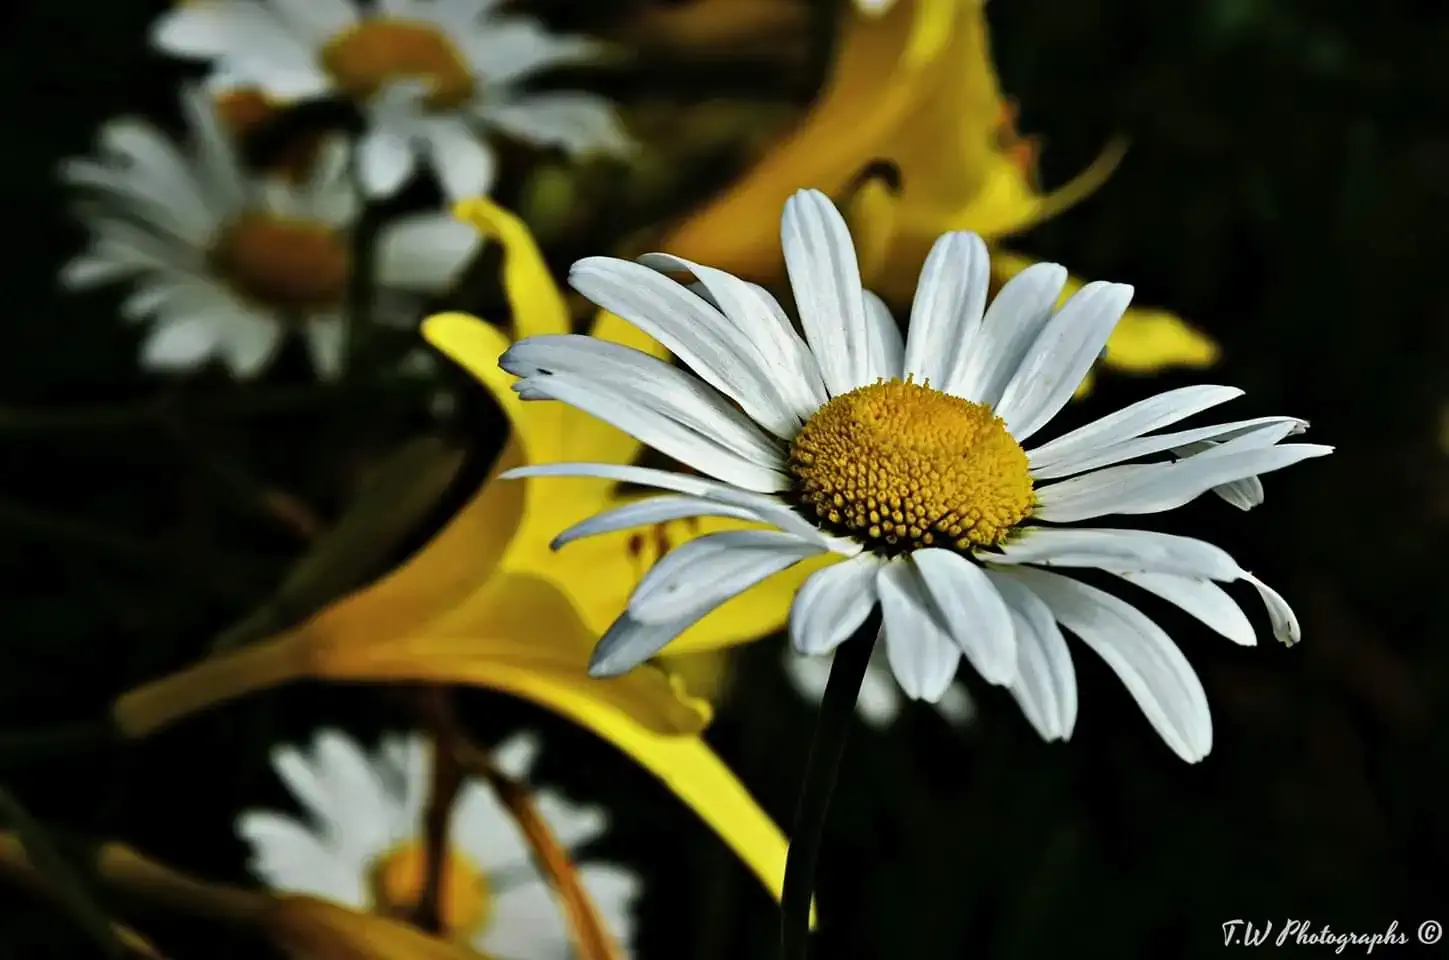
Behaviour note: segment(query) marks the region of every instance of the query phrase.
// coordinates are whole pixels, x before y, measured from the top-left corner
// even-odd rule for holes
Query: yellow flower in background
[[[214,657],[124,695],[114,706],[113,716],[124,735],[140,737],[193,712],[251,692],[303,678],[368,682],[428,682],[479,685],[529,699],[592,730],[656,775],[726,840],[776,896],[780,895],[786,843],[780,831],[699,735],[710,719],[710,705],[686,694],[681,681],[653,668],[603,682],[586,676],[590,651],[660,551],[685,538],[749,525],[733,520],[706,519],[593,539],[553,555],[548,546],[550,533],[627,500],[608,480],[564,479],[496,482],[504,469],[571,456],[629,464],[642,448],[636,440],[564,404],[522,404],[496,360],[511,342],[496,328],[464,314],[431,317],[423,328],[429,340],[466,366],[489,388],[513,424],[511,437],[479,492],[426,547],[378,582],[333,603],[293,629],[257,644]],[[504,277],[518,337],[570,332],[569,311],[527,230],[516,218],[484,200],[461,205],[459,213],[505,249]],[[795,589],[815,567],[802,565],[798,573],[741,596],[682,639],[680,652],[746,641],[782,627]],[[599,313],[592,333],[662,355],[664,349],[609,313]]]
[[[779,233],[772,228],[785,201],[797,188],[815,187],[842,202],[871,163],[890,160],[901,173],[898,193],[868,185],[848,206],[865,285],[899,307],[908,302],[931,242],[945,232],[969,229],[993,244],[1062,212],[1098,188],[1122,158],[1122,146],[1113,145],[1087,170],[1060,189],[1043,194],[1036,185],[1034,148],[1015,134],[1011,109],[1001,94],[990,56],[982,0],[900,0],[883,10],[854,9],[847,16],[837,60],[825,90],[801,125],[731,188],[664,238],[664,251],[763,283],[778,277],[782,259]],[[1198,367],[1216,362],[1219,347],[1207,336],[1166,311],[1130,309],[1107,345],[1105,365],[1132,373],[1176,365]],[[1001,284],[1033,261],[993,250],[993,282]],[[1063,292],[1063,301],[1081,286],[1073,280]]]

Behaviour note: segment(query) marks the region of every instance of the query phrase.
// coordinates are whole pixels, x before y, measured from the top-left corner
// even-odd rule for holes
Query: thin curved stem
[[[824,693],[788,849],[781,903],[781,955],[784,960],[803,960],[807,958],[814,879],[823,837],[823,830],[850,728],[854,721],[855,706],[878,631],[878,615],[873,615],[837,649]]]

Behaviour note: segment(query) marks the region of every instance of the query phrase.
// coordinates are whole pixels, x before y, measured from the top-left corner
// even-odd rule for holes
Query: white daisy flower
[[[155,369],[188,369],[218,357],[240,378],[255,376],[275,353],[287,329],[303,331],[319,374],[334,377],[342,366],[343,311],[350,281],[353,252],[350,231],[361,205],[346,172],[346,148],[337,141],[324,146],[308,181],[296,186],[281,178],[253,176],[244,170],[206,92],[190,88],[182,96],[192,140],[184,151],[144,120],[118,119],[101,128],[97,160],[67,160],[61,177],[86,195],[76,208],[92,234],[90,250],[63,268],[62,282],[72,289],[130,280],[135,289],[120,309],[129,320],[151,319],[154,325],[142,349],[142,365]],[[477,232],[441,211],[399,217],[381,231],[376,250],[377,321],[412,323],[425,295],[448,289],[479,247]]]
[[[308,823],[271,811],[249,811],[238,817],[237,832],[251,845],[251,870],[273,890],[317,896],[356,909],[410,918],[422,893],[426,855],[423,820],[430,789],[430,746],[420,735],[386,737],[372,758],[342,732],[320,731],[310,752],[287,747],[273,752],[273,767],[306,811]],[[449,826],[450,849],[438,902],[447,937],[499,960],[570,960],[573,955],[569,930],[548,882],[535,866],[525,838],[488,787],[470,779],[460,789]],[[615,866],[587,863],[579,867],[579,877],[612,935],[627,949],[639,882],[633,874]],[[541,814],[566,849],[590,842],[607,829],[606,815],[597,808],[576,806],[545,790],[534,794]],[[503,743],[494,755],[498,768],[511,777],[526,778],[539,748],[535,737],[520,734]]]
[[[884,650],[877,645],[867,666],[856,701],[856,710],[861,719],[876,729],[886,729],[896,720],[901,708],[901,692],[894,679]],[[808,700],[816,704],[822,701],[833,662],[833,653],[811,657],[794,655],[787,651],[784,660],[785,673],[797,691]],[[969,724],[976,715],[976,703],[964,686],[958,681],[950,685],[940,699],[933,706],[943,719],[958,726]]]
[[[393,194],[409,180],[420,157],[430,163],[447,194],[455,200],[490,192],[495,176],[495,157],[480,132],[494,130],[540,146],[557,146],[574,155],[596,150],[620,153],[631,147],[610,104],[585,92],[522,92],[520,82],[542,69],[591,58],[600,47],[586,38],[549,35],[534,19],[498,14],[499,0],[234,0],[194,0],[164,13],[153,30],[153,43],[170,54],[211,61],[229,83],[257,85],[284,101],[339,96],[357,100],[368,117],[368,130],[359,143],[361,173],[366,191],[379,197]]]
[[[1281,597],[1208,542],[1151,531],[1069,526],[1096,517],[1169,511],[1210,490],[1331,452],[1328,446],[1278,443],[1307,424],[1291,417],[1264,417],[1165,433],[1160,430],[1242,393],[1233,387],[1193,386],[1161,393],[1040,445],[1023,446],[1066,405],[1131,299],[1131,286],[1092,282],[1056,311],[1068,272],[1056,264],[1035,264],[1010,281],[986,310],[989,253],[974,233],[950,233],[937,240],[923,268],[905,341],[882,301],[862,289],[854,249],[844,220],[823,193],[803,190],[786,202],[782,245],[805,339],[766,290],[716,270],[664,254],[646,254],[639,263],[593,257],[574,264],[569,281],[580,292],[657,339],[693,370],[697,377],[627,347],[577,335],[534,337],[516,343],[500,360],[522,398],[562,400],[601,418],[706,476],[592,462],[532,465],[504,476],[599,476],[674,492],[590,518],[561,534],[555,542],[691,515],[737,515],[776,527],[705,535],[674,550],[651,569],[595,650],[590,670],[601,677],[622,673],[656,654],[686,627],[746,588],[808,557],[832,553],[842,560],[813,574],[798,592],[789,620],[793,647],[806,656],[827,654],[857,630],[878,602],[884,615],[880,637],[890,666],[906,695],[936,703],[948,691],[962,655],[988,682],[1008,687],[1045,738],[1067,738],[1075,725],[1078,690],[1060,623],[1106,659],[1172,750],[1192,762],[1211,750],[1211,721],[1201,682],[1169,636],[1127,601],[1047,569],[1082,567],[1107,571],[1174,603],[1237,643],[1254,644],[1254,630],[1238,606],[1214,581],[1246,580],[1260,592],[1280,640],[1297,641],[1298,621]],[[1146,463],[1127,463],[1209,440],[1217,445],[1189,456]],[[688,288],[663,275],[686,270],[698,281]]]

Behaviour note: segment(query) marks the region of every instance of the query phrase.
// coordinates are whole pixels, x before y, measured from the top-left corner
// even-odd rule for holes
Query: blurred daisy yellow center
[[[400,19],[376,18],[359,23],[328,41],[321,53],[323,66],[340,88],[357,99],[369,99],[386,84],[398,81],[420,81],[428,87],[427,103],[431,108],[444,109],[461,105],[471,97],[474,87],[473,75],[461,53],[447,35],[431,24]]]
[[[789,466],[800,507],[825,525],[889,554],[930,546],[967,551],[974,547],[1000,544],[1012,528],[1030,515],[1034,502],[1027,455],[988,406],[968,401],[912,381],[888,380],[859,388],[831,399],[804,425],[791,444]]]
[[[454,849],[450,850],[443,863],[438,894],[438,914],[447,937],[458,940],[467,939],[483,929],[490,918],[492,909],[491,893],[484,873]],[[427,851],[420,841],[410,841],[391,850],[376,861],[370,876],[374,912],[406,920],[414,920],[427,880]]]
[[[350,269],[350,253],[344,238],[332,227],[316,221],[286,218],[264,213],[245,214],[226,228],[211,251],[212,267],[244,298],[281,310],[308,311],[339,307],[344,300]]]

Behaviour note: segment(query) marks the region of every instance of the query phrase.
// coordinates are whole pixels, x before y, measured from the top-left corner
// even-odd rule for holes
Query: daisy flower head
[[[153,322],[141,352],[143,367],[165,370],[190,369],[216,357],[241,379],[257,375],[291,329],[304,333],[318,374],[329,378],[341,371],[345,306],[352,280],[353,244],[351,232],[361,204],[347,174],[346,147],[338,141],[325,144],[303,182],[246,172],[208,94],[192,87],[182,94],[190,142],[181,147],[144,120],[118,118],[101,128],[98,158],[69,160],[61,166],[62,179],[82,194],[75,208],[91,235],[90,249],[63,268],[62,283],[73,290],[128,280],[133,288],[120,310],[127,319]],[[395,324],[411,322],[424,296],[448,289],[479,246],[477,233],[442,211],[399,217],[383,227],[376,245],[374,319]]]
[[[425,883],[426,847],[424,816],[430,790],[430,746],[421,735],[387,736],[372,757],[342,732],[319,731],[310,750],[287,747],[274,751],[273,767],[305,811],[306,821],[271,811],[249,811],[238,817],[237,830],[251,848],[251,870],[274,891],[321,897],[347,907],[410,919],[416,909]],[[487,786],[469,779],[461,786],[449,822],[447,860],[437,901],[445,936],[491,957],[566,960],[573,956],[569,930],[548,882],[535,866],[523,834]],[[587,862],[579,867],[579,878],[612,935],[627,945],[639,884],[634,874],[614,866]],[[562,845],[570,850],[596,839],[607,828],[606,816],[596,808],[575,806],[547,790],[534,794],[540,813]],[[506,740],[494,754],[497,767],[510,777],[525,778],[538,751],[538,741],[528,734]]]
[[[579,260],[569,274],[574,289],[661,341],[694,375],[627,348],[571,334],[519,340],[500,360],[523,400],[560,399],[610,423],[704,475],[591,463],[531,464],[509,476],[602,476],[671,492],[590,518],[562,533],[554,543],[689,514],[739,516],[769,527],[702,536],[670,552],[649,571],[595,649],[590,671],[603,676],[621,673],[655,655],[689,625],[741,591],[811,556],[832,555],[840,560],[812,574],[795,595],[788,629],[801,655],[827,654],[858,630],[878,605],[883,618],[878,640],[905,695],[935,703],[949,689],[963,655],[986,681],[1009,688],[1034,726],[1048,739],[1069,737],[1076,719],[1078,691],[1063,626],[1105,659],[1170,747],[1189,762],[1211,750],[1211,722],[1201,682],[1167,634],[1129,602],[1055,571],[1095,567],[1164,598],[1238,643],[1255,643],[1252,624],[1217,582],[1246,581],[1260,592],[1280,640],[1296,641],[1298,624],[1283,598],[1208,542],[1153,531],[1079,525],[1099,517],[1166,512],[1216,487],[1252,506],[1257,476],[1331,451],[1331,447],[1280,442],[1307,427],[1301,419],[1274,416],[1161,432],[1179,421],[1242,394],[1224,386],[1193,386],[1161,393],[1041,444],[1029,442],[1067,404],[1130,302],[1132,287],[1094,281],[1054,310],[1068,273],[1057,264],[1034,264],[1008,283],[987,308],[988,252],[975,233],[947,233],[925,260],[904,339],[884,303],[861,287],[856,255],[844,220],[824,194],[801,190],[786,203],[781,229],[785,260],[804,338],[768,291],[718,270],[665,254]],[[693,274],[688,287],[666,276],[669,271]]]
[[[429,163],[450,200],[488,194],[495,178],[495,156],[481,135],[492,130],[538,146],[559,147],[572,154],[627,151],[630,144],[608,102],[583,92],[525,92],[520,84],[541,70],[590,58],[600,51],[596,42],[580,37],[551,35],[533,19],[500,13],[497,0],[194,0],[164,13],[153,30],[153,43],[170,54],[209,61],[230,82],[257,87],[287,102],[337,96],[356,102],[366,116],[367,128],[358,144],[360,173],[366,191],[373,196],[391,196],[409,180],[420,158]]]

